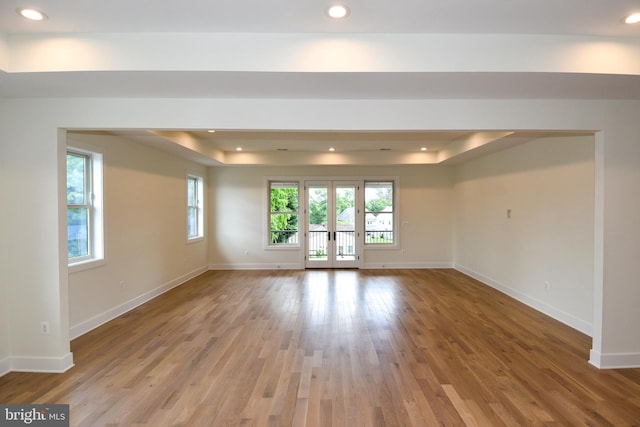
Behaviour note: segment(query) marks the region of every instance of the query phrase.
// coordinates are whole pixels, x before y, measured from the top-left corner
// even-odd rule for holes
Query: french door
[[[305,213],[306,211],[305,264],[306,268],[356,268],[360,266],[361,244],[361,219],[358,210],[360,196],[359,183],[355,181],[305,181]]]

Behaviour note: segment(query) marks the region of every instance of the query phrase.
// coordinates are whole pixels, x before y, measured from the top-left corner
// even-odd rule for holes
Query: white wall
[[[266,198],[265,177],[294,177],[304,179],[331,179],[377,177],[383,176],[397,177],[399,182],[400,247],[396,249],[369,249],[364,251],[363,267],[375,267],[384,264],[386,268],[452,266],[452,203],[453,187],[450,167],[426,166],[365,167],[316,166],[311,168],[289,167],[222,167],[210,169],[210,201],[211,205],[210,268],[304,268],[301,250],[265,250],[264,243]]]
[[[206,167],[175,157],[151,147],[116,137],[70,134],[67,140],[69,146],[87,149],[103,153],[104,170],[105,238],[106,264],[88,270],[69,273],[69,300],[71,337],[76,336],[120,314],[154,296],[206,270],[207,264],[207,241],[203,240],[188,244],[186,237],[186,174],[191,171],[201,174],[206,179]]]
[[[9,358],[11,354],[9,338],[10,336],[10,321],[8,301],[9,291],[7,284],[10,279],[8,274],[9,270],[8,266],[10,249],[9,245],[0,243],[0,375],[10,370],[10,365]],[[10,158],[9,151],[9,145],[0,139],[0,204],[0,236],[7,236],[11,227],[8,216],[9,212],[5,201],[9,201],[9,187],[14,184],[9,174],[8,162]],[[2,119],[0,115],[0,130],[3,126]]]
[[[595,143],[593,137],[540,139],[478,159],[458,167],[455,186],[456,200],[456,230],[455,239],[457,268],[588,334],[592,334],[594,279],[594,216],[595,176],[594,163]]]
[[[595,212],[603,217],[602,226],[596,226],[597,239],[601,239],[601,252],[596,254],[598,260],[603,260],[596,263],[596,280],[601,276],[603,286],[596,289],[594,319],[602,318],[602,322],[594,321],[594,336],[602,336],[601,351],[596,345],[590,357],[597,366],[640,366],[640,334],[637,329],[640,324],[640,243],[640,148],[640,105],[623,105],[611,109],[610,114],[629,125],[610,128],[602,133],[597,141],[597,151],[602,153],[601,160],[596,165],[596,170],[601,172],[601,179],[598,183],[596,203],[600,202],[602,209]]]
[[[7,364],[11,370],[26,370],[59,371],[67,369],[72,365],[72,356],[70,352],[67,318],[67,283],[61,277],[60,262],[59,227],[60,223],[58,174],[60,146],[56,128],[24,128],[12,112],[11,103],[3,102],[0,106],[0,121],[2,132],[2,175],[8,179],[4,186],[0,221],[3,225],[2,245],[6,255],[2,272],[6,298],[6,310],[3,317],[8,319],[8,335],[4,341],[10,344],[10,359]],[[47,320],[50,325],[50,335],[40,334],[40,323]],[[38,141],[38,149],[24,140]]]
[[[11,369],[9,360],[10,356],[10,347],[9,338],[10,330],[7,301],[8,300],[6,288],[4,284],[4,280],[3,277],[0,281],[0,356],[0,377]],[[3,258],[7,257],[3,254],[2,254]]]
[[[9,323],[10,319],[8,315],[7,294],[4,278],[0,276],[0,376],[10,370],[9,359],[10,355],[9,330],[10,326]],[[8,258],[7,257],[3,250],[2,257],[4,259]],[[1,271],[5,271],[3,267]],[[1,263],[0,267],[2,267]]]

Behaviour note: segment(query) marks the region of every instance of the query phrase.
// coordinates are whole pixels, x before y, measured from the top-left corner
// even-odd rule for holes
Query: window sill
[[[300,250],[302,246],[298,245],[277,245],[279,246],[272,245],[268,245],[263,249],[268,250],[274,250],[278,251],[283,250],[289,250],[291,251],[296,250]]]
[[[199,236],[201,237],[188,238],[186,242],[186,244],[191,244],[201,242],[205,240],[205,237],[203,236]]]
[[[74,263],[68,265],[68,273],[74,273],[100,267],[106,264],[106,260],[103,258],[98,259],[91,259]]]

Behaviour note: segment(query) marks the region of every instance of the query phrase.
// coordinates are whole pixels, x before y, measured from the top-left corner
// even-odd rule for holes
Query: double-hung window
[[[269,184],[269,246],[275,247],[290,246],[295,246],[299,245],[299,183],[292,181],[288,182],[284,181],[270,181]]]
[[[364,185],[365,193],[365,244],[370,245],[393,245],[397,244],[396,228],[396,218],[394,206],[394,181],[365,181]]]
[[[187,177],[187,241],[193,241],[204,237],[204,219],[203,198],[204,194],[203,187],[203,178],[200,176],[189,174]]]
[[[70,267],[87,264],[93,261],[98,261],[104,259],[102,192],[102,154],[82,150],[68,149],[66,155],[67,212],[68,262]]]

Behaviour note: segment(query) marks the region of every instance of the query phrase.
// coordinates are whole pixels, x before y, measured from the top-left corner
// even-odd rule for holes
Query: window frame
[[[67,197],[66,204],[67,219],[70,209],[87,209],[87,244],[88,254],[76,257],[69,257],[69,228],[68,219],[66,224],[67,232],[67,265],[70,272],[80,271],[102,265],[105,261],[104,213],[103,186],[103,155],[99,152],[82,148],[67,146],[65,154],[65,167],[68,162],[67,156],[74,156],[83,157],[85,166],[84,179],[84,204],[69,203]],[[68,189],[68,177],[65,170],[65,183]]]
[[[204,179],[202,175],[192,172],[188,172],[186,176],[186,204],[186,220],[185,222],[187,243],[192,243],[200,241],[205,238],[204,211]],[[195,220],[196,234],[190,234],[190,210],[195,208]],[[195,184],[195,204],[191,205],[189,196],[190,190],[190,184],[193,180]]]
[[[266,249],[282,250],[293,249],[297,249],[301,248],[301,222],[303,219],[301,208],[301,191],[302,185],[300,179],[294,178],[295,179],[286,178],[270,178],[266,179],[265,187],[266,187],[265,209],[263,210],[266,214],[265,225],[265,241],[264,245]],[[296,231],[297,235],[297,242],[293,243],[273,243],[271,237],[272,233],[271,224],[271,219],[273,215],[280,215],[284,213],[295,214],[297,217]],[[288,184],[294,185],[297,189],[297,209],[290,211],[271,211],[271,193],[273,184],[287,185]]]
[[[399,202],[399,179],[396,177],[391,178],[387,177],[381,177],[379,178],[365,178],[363,181],[363,193],[362,198],[364,234],[363,239],[363,246],[365,250],[370,249],[395,249],[400,247],[399,209],[398,200]],[[379,184],[390,183],[392,192],[392,208],[391,212],[383,212],[392,214],[392,230],[393,241],[389,243],[381,243],[367,242],[367,215],[369,212],[366,207],[367,199],[366,195],[367,185],[372,183]]]

